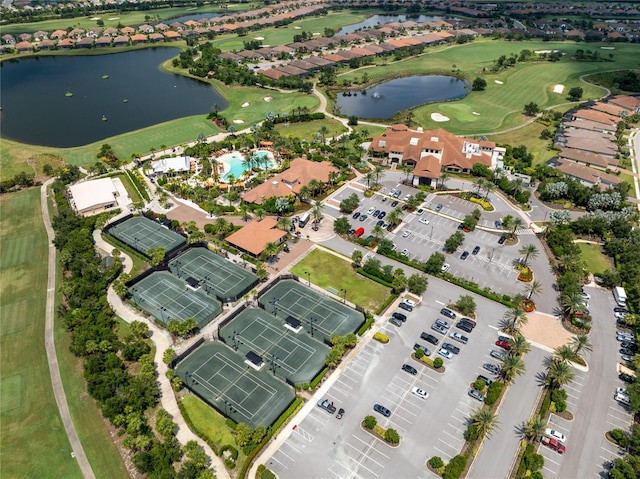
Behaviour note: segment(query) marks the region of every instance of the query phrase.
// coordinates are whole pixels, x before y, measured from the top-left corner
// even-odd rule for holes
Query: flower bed
[[[530,312],[535,311],[536,307],[535,303],[531,300],[527,299],[523,299],[520,304],[520,307],[526,312]]]
[[[533,279],[533,273],[530,268],[526,267],[523,267],[520,272],[517,278],[519,281],[524,282],[531,282]]]

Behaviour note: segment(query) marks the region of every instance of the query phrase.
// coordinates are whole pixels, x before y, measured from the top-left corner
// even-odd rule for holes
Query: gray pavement
[[[48,265],[48,273],[45,318],[45,344],[53,391],[63,425],[72,449],[72,455],[77,461],[84,478],[96,478],[89,462],[72,420],[60,372],[55,344],[54,324],[55,312],[56,276],[56,249],[53,243],[55,236],[51,223],[47,199],[47,188],[55,179],[51,179],[43,184],[41,188],[41,210],[49,244]]]

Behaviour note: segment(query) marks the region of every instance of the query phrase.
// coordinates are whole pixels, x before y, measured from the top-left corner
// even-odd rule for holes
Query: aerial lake
[[[344,27],[337,32],[336,35],[344,35],[352,33],[359,30],[395,22],[413,21],[418,23],[431,22],[444,19],[446,17],[439,16],[417,15],[412,16],[402,15],[372,15],[365,20],[356,24],[349,25]]]
[[[0,69],[1,78],[0,93],[2,110],[0,114],[0,135],[4,138],[30,144],[58,147],[70,147],[88,144],[105,138],[183,117],[210,112],[216,103],[222,111],[229,104],[212,86],[192,79],[161,71],[160,64],[180,53],[178,48],[150,48],[115,54],[84,56],[57,56],[35,57],[3,62]]]
[[[340,92],[335,99],[341,115],[346,116],[354,115],[360,118],[388,119],[400,111],[425,103],[463,98],[463,97],[472,90],[468,82],[454,77],[438,75],[428,75],[424,76],[413,76],[392,80],[367,89],[365,94],[360,91],[349,92],[346,97]]]

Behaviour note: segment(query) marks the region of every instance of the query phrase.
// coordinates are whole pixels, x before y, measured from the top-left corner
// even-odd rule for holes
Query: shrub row
[[[484,200],[484,199],[473,197],[472,197],[468,200],[474,203],[479,204],[484,210],[489,211],[493,211],[495,208],[489,202]]]
[[[505,294],[501,295],[489,289],[488,287],[481,289],[477,283],[461,278],[456,277],[448,273],[442,275],[443,279],[451,283],[461,287],[469,291],[497,302],[500,303],[509,308],[513,308],[513,301],[511,296]]]
[[[397,299],[399,295],[396,293],[392,293],[379,307],[376,311],[376,314],[381,314],[389,305],[390,304]]]
[[[363,336],[366,332],[371,326],[374,323],[375,319],[373,316],[367,318],[365,322],[360,328],[357,333],[358,336]]]
[[[392,283],[385,280],[377,276],[365,271],[363,268],[358,268],[357,271],[360,274],[378,283],[390,288],[394,288],[393,287]]]
[[[443,479],[459,479],[466,466],[467,458],[460,455],[455,455],[451,460],[446,466],[443,475]]]
[[[320,382],[328,372],[330,368],[326,367],[325,366],[315,378],[311,381],[310,386],[311,389],[315,389]]]
[[[132,182],[140,194],[146,201],[150,201],[150,197],[148,192],[144,184],[144,180],[140,178],[140,172],[136,171],[131,172],[130,170],[125,170],[129,178]]]

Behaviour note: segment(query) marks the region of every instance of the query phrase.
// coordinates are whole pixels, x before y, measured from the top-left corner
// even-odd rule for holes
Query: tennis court
[[[278,376],[286,379],[295,384],[301,384],[311,381],[324,365],[325,356],[329,351],[329,347],[317,339],[304,333],[304,329],[309,329],[305,324],[300,325],[303,329],[298,333],[286,327],[284,318],[278,318],[260,308],[251,308],[245,310],[241,313],[228,324],[221,328],[219,333],[220,337],[225,343],[239,352],[245,354],[251,351],[262,357],[272,371]]]
[[[146,255],[149,249],[155,247],[162,247],[168,253],[178,248],[186,243],[186,238],[152,220],[142,216],[134,216],[124,221],[108,227],[106,232],[141,253]]]
[[[328,341],[331,335],[336,334],[343,336],[356,331],[364,321],[363,314],[313,290],[293,280],[285,280],[280,282],[259,298],[259,304],[268,312],[283,319],[289,316],[298,319],[306,326],[315,332],[316,339],[324,339]]]
[[[204,344],[177,365],[176,372],[187,387],[220,412],[237,422],[244,422],[254,428],[260,425],[270,426],[294,400],[295,394],[292,388],[272,375],[268,370],[257,371],[244,363],[244,356],[235,352],[222,343],[217,342]]]
[[[200,329],[215,317],[221,313],[222,309],[220,302],[208,296],[204,291],[190,289],[183,281],[166,271],[158,271],[152,273],[134,284],[129,288],[129,292],[135,304],[165,324],[171,319],[183,320],[189,318],[194,318]]]
[[[221,302],[233,302],[241,298],[259,282],[254,274],[202,247],[188,248],[187,250],[169,262],[168,266],[171,272],[184,279],[191,277],[203,284],[206,292],[217,297]]]

